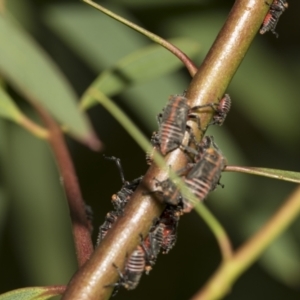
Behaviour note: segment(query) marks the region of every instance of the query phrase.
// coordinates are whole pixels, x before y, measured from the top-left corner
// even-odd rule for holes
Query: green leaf
[[[276,240],[270,246],[262,256],[260,262],[268,271],[268,272],[278,280],[285,283],[287,285],[295,288],[299,287],[300,265],[299,244],[296,238],[291,232],[287,231]]]
[[[135,84],[145,82],[153,79],[176,71],[182,66],[182,62],[180,61],[166,50],[159,45],[150,45],[132,53],[122,59],[113,67],[102,73],[92,84],[90,88],[99,90],[106,95],[111,97],[121,92],[126,88]],[[169,41],[174,44],[189,56],[191,57],[197,54],[200,48],[199,44],[190,39],[182,38],[178,38]],[[96,103],[96,100],[89,97],[88,93],[85,93],[81,100],[81,108],[87,109]]]
[[[26,115],[21,112],[11,97],[7,94],[5,90],[0,86],[0,117],[2,117],[8,119],[17,123],[25,128],[38,137],[43,138],[47,138],[48,134],[47,130],[46,130],[35,123],[29,119]]]
[[[299,111],[294,107],[298,107],[298,98],[294,96],[297,95],[299,83],[297,78],[290,68],[286,66],[290,63],[281,60],[281,53],[270,52],[268,47],[254,43],[251,47],[237,74],[232,81],[231,89],[237,94],[237,100],[235,104],[240,111],[251,120],[254,125],[267,137],[282,146],[288,148],[294,145],[295,138],[298,138],[298,119]],[[251,80],[245,80],[245,78],[251,78]]]
[[[231,166],[227,166],[225,170],[226,171],[232,171],[244,173],[272,178],[296,183],[300,183],[300,173],[296,172],[281,170],[265,168],[251,167]]]
[[[273,241],[259,259],[259,262],[268,273],[283,284],[297,289],[299,285],[300,265],[299,244],[295,235],[290,229],[284,232]],[[259,232],[271,215],[274,207],[265,201],[267,205],[263,207],[261,205],[259,210],[254,212],[248,209],[249,214],[247,216],[243,216],[244,226],[239,228],[239,231],[245,236],[250,236],[255,232]]]
[[[87,120],[84,115],[80,113],[76,105],[76,98],[74,93],[65,78],[57,67],[44,51],[15,23],[10,18],[0,15],[0,38],[1,42],[0,53],[0,71],[6,80],[7,80],[26,98],[43,106],[61,122],[68,127],[69,131],[81,140],[85,140],[89,139],[91,142],[95,142],[88,124]]]
[[[0,295],[0,300],[45,300],[55,296],[60,295],[64,292],[65,288],[65,286],[52,286],[48,287],[33,287],[23,288],[11,291]]]
[[[22,117],[22,114],[18,107],[17,107],[15,103],[2,87],[0,85],[0,116],[7,119],[14,121],[17,123],[19,123]]]
[[[130,28],[106,16],[95,9],[81,2],[60,2],[46,6],[43,15],[45,21],[48,27],[65,43],[83,60],[86,62],[91,69],[98,73],[107,68],[126,55],[142,47],[147,45],[148,41],[147,39]],[[138,22],[131,13],[117,5],[111,5],[107,3],[108,8],[128,19]]]
[[[6,152],[0,162],[5,181],[11,201],[10,217],[9,221],[14,224],[10,228],[10,235],[17,237],[17,242],[6,246],[12,249],[17,257],[22,270],[30,282],[36,282],[40,286],[47,286],[67,282],[76,269],[76,261],[72,234],[69,227],[70,223],[64,190],[58,182],[59,174],[47,143],[36,138],[26,132],[19,126],[7,126],[6,135]],[[29,110],[27,115],[32,116]],[[20,245],[27,245],[21,248]]]

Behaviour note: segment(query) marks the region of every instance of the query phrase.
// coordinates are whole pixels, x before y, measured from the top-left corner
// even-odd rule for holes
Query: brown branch
[[[141,185],[133,195],[125,210],[124,216],[119,219],[96,250],[90,259],[72,279],[63,297],[64,300],[90,300],[109,299],[112,289],[104,286],[115,282],[119,276],[112,265],[113,263],[122,269],[127,254],[131,253],[140,241],[139,234],[146,235],[154,218],[159,216],[163,208],[159,203],[144,192],[155,190],[153,179],[163,180],[167,176],[166,172],[153,165],[148,170]],[[227,21],[214,44],[193,80],[187,92],[190,106],[199,105],[215,101],[223,95],[232,77],[236,71],[260,26],[267,9],[263,0],[240,0],[235,3]],[[166,165],[171,165],[174,170],[184,167],[187,162],[187,157],[178,149],[166,156]],[[212,110],[205,114],[201,114],[201,127],[205,128],[212,116]],[[194,124],[190,124],[199,137],[203,135]]]
[[[227,20],[206,57],[192,81],[190,87],[187,92],[187,97],[190,99],[191,105],[199,105],[215,101],[223,95],[244,57],[251,43],[257,32],[268,9],[268,7],[263,0],[237,0],[234,5],[229,15]],[[201,120],[206,124],[211,115],[203,116],[201,113]]]
[[[118,277],[117,270],[112,266],[115,264],[122,269],[127,255],[131,253],[136,246],[140,243],[140,234],[146,236],[152,224],[154,218],[160,215],[163,209],[162,205],[155,200],[151,199],[150,195],[144,195],[145,190],[143,187],[143,183],[152,182],[153,176],[153,172],[148,172],[144,178],[143,182],[137,190],[131,200],[126,206],[123,217],[119,218],[114,226],[107,234],[102,242],[95,250],[91,258],[77,273],[73,278],[68,287],[63,299],[83,300],[102,299],[106,299],[110,297],[112,288],[104,287],[117,281]],[[153,188],[148,189],[153,190]]]
[[[49,141],[53,151],[60,173],[62,180],[62,184],[64,188],[70,211],[71,220],[76,252],[77,256],[78,265],[81,266],[89,259],[93,251],[93,246],[90,234],[89,225],[88,221],[86,217],[85,206],[78,183],[74,167],[61,130],[59,126],[48,113],[40,106],[35,103],[34,106],[38,112],[49,131]]]

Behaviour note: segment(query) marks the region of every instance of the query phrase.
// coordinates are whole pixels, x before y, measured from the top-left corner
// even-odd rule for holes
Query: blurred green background
[[[47,144],[11,122],[0,119],[0,261],[1,268],[0,283],[0,293],[25,286],[66,284],[76,269],[75,259],[67,208],[53,157]],[[215,140],[228,160],[229,164],[265,167],[300,171],[299,105],[300,51],[300,31],[297,25],[300,2],[294,0],[282,17],[277,27],[278,39],[270,33],[258,35],[230,85],[228,91],[233,101],[232,108],[223,127],[209,127],[208,134],[215,136]],[[151,43],[148,39],[79,1],[67,1],[9,0],[6,7],[9,11],[49,54],[71,83],[79,98],[97,75],[128,54]],[[176,247],[166,256],[160,255],[154,269],[149,276],[144,275],[136,291],[121,291],[116,297],[122,299],[186,299],[192,296],[208,279],[220,263],[220,255],[214,236],[197,214],[193,212],[181,219]],[[176,0],[171,1],[143,0],[111,0],[100,2],[105,6],[149,30],[165,38],[188,37],[199,43],[201,50],[194,60],[199,65],[213,42],[227,16],[234,1]],[[223,224],[232,240],[234,247],[238,247],[272,216],[295,186],[294,184],[241,174],[225,173],[220,181],[226,185],[224,189],[219,188],[208,197],[206,204]],[[226,299],[299,299],[300,257],[300,224],[298,220],[265,254],[262,259],[241,276]],[[102,153],[94,153],[75,141],[68,138],[68,143],[74,162],[84,198],[94,211],[94,240],[107,212],[113,208],[110,202],[111,195],[120,189],[121,181],[116,166],[102,157]],[[156,117],[171,94],[182,93],[188,86],[191,78],[183,67],[178,71],[141,84],[131,86],[113,99],[150,139],[152,131],[157,129]],[[126,180],[131,180],[146,172],[145,154],[120,126],[101,106],[97,105],[87,112],[97,134],[105,146],[103,153],[121,158]],[[29,116],[34,115],[27,103],[16,94],[17,105]]]

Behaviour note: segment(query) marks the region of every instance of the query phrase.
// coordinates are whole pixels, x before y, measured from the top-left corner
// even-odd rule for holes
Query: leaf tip
[[[91,150],[95,151],[99,151],[103,149],[103,144],[98,138],[95,133],[92,132],[86,137],[82,140],[83,143],[88,146]]]

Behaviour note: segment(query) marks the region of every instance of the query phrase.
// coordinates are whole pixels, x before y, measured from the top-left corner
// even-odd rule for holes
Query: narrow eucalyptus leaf
[[[225,170],[228,171],[232,171],[244,173],[272,178],[280,180],[288,181],[298,183],[300,183],[300,172],[287,171],[283,170],[272,169],[255,167],[251,167],[231,166],[227,166]]]
[[[6,16],[0,15],[0,38],[1,42],[0,49],[0,72],[5,80],[7,80],[26,98],[43,106],[56,118],[63,124],[78,138],[82,140],[88,139],[91,135],[91,130],[84,114],[77,109],[76,104],[76,97],[72,89],[64,76],[50,58],[28,34],[12,19]]]
[[[9,119],[18,123],[20,121],[21,115],[22,114],[17,106],[11,97],[7,94],[5,90],[0,86],[0,116],[4,118]]]
[[[90,88],[98,90],[110,97],[118,94],[128,87],[139,83],[146,82],[170,73],[175,72],[182,67],[182,62],[179,60],[165,49],[159,45],[151,45],[145,47],[130,54],[117,62],[115,66],[101,73],[92,84]],[[199,43],[192,41],[194,40],[183,38],[179,38],[169,41],[174,44],[190,57],[194,56],[198,53],[200,48]],[[91,99],[86,92],[81,99],[81,107],[87,109],[96,103],[96,100]]]
[[[0,295],[0,300],[44,300],[49,299],[57,295],[61,295],[64,292],[65,288],[64,286],[50,286],[48,287],[31,287],[14,290],[8,292]]]

